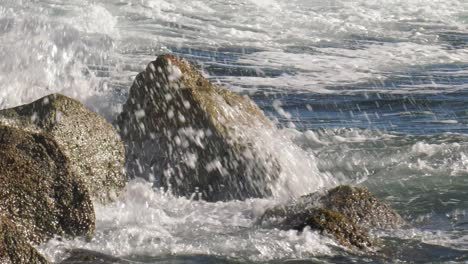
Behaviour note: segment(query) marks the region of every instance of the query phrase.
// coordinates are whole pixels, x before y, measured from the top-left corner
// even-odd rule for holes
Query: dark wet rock
[[[93,197],[103,201],[108,200],[124,187],[126,180],[123,169],[124,165],[124,146],[114,128],[102,117],[84,107],[80,102],[59,94],[53,94],[26,105],[0,111],[0,124],[4,124],[33,132],[47,133],[56,141],[68,159],[71,167],[79,177],[81,177]]]
[[[311,207],[301,208],[293,206],[281,206],[267,210],[259,222],[265,227],[278,228],[285,230],[290,230],[292,229],[301,231],[307,226],[314,230],[318,230],[323,234],[331,236],[340,244],[349,247],[356,247],[362,249],[373,246],[373,242],[368,233],[367,230],[357,224],[349,218],[338,212],[319,207]]]
[[[117,263],[124,264],[130,263],[130,262],[114,257],[108,255],[93,251],[84,249],[74,249],[69,252],[68,251],[69,257],[62,261],[61,264],[77,264],[92,263],[109,264],[113,264]]]
[[[396,228],[404,224],[404,220],[391,208],[377,198],[365,188],[346,186],[340,186],[330,190],[325,193],[316,193],[301,197],[296,201],[291,204],[278,206],[268,209],[260,219],[259,223],[266,227],[273,227],[287,230],[291,229],[302,230],[307,226],[320,231],[331,236],[341,244],[345,246],[351,246],[363,249],[373,246],[373,242],[368,233],[368,229],[381,229]]]
[[[241,199],[249,197],[260,197],[272,194],[268,185],[278,177],[280,170],[277,160],[267,153],[258,150],[254,147],[255,139],[247,137],[247,131],[272,126],[272,124],[254,102],[247,98],[210,83],[202,74],[186,61],[171,55],[164,55],[149,64],[146,70],[138,75],[130,91],[129,97],[117,122],[121,134],[127,145],[127,168],[132,174],[158,182],[163,187],[171,186],[174,193],[180,195],[189,195],[199,188],[206,200],[214,201],[218,200]]]
[[[312,210],[310,215],[307,216],[302,224],[294,227],[299,230],[303,230],[307,226],[313,229],[315,229],[332,236],[341,244],[349,247],[354,246],[361,249],[364,249],[372,246],[372,242],[367,231],[355,223],[354,221],[338,212],[321,208]]]
[[[4,217],[0,216],[0,264],[45,264],[49,263],[28,241],[17,229],[16,225],[11,222],[11,221]]]
[[[36,243],[42,242],[55,235],[72,236],[90,235],[94,230],[94,211],[90,196],[81,178],[76,176],[70,166],[68,158],[63,154],[58,145],[53,139],[46,135],[26,132],[15,128],[0,125],[0,216],[6,217],[16,225],[19,232],[29,241]]]

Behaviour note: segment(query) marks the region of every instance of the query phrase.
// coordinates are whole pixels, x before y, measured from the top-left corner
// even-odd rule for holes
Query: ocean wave
[[[96,233],[92,240],[88,242],[81,238],[70,240],[56,238],[50,241],[40,247],[41,251],[55,261],[59,261],[67,256],[67,249],[82,248],[120,257],[129,257],[133,255],[146,256],[183,255],[203,255],[226,256],[233,259],[256,261],[263,261],[284,258],[297,258],[328,255],[334,255],[332,247],[337,245],[330,239],[320,235],[316,232],[308,231],[298,235],[296,231],[287,231],[260,229],[255,226],[255,221],[264,211],[266,207],[271,206],[277,202],[273,200],[254,199],[245,201],[239,201],[210,203],[175,197],[165,191],[152,189],[152,184],[141,180],[133,180],[128,185],[119,200],[110,205],[96,207]]]

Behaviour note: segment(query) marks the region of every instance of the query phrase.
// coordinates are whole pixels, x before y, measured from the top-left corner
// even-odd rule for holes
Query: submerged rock
[[[53,139],[46,135],[26,132],[15,128],[0,125],[0,215],[9,219],[17,226],[17,230],[29,241],[36,243],[42,242],[55,235],[72,236],[90,235],[94,230],[94,211],[90,196],[80,177],[77,177],[71,168],[68,159],[63,153],[58,145]]]
[[[67,156],[70,166],[82,180],[93,197],[105,202],[116,195],[113,195],[124,187],[126,180],[124,172],[124,146],[114,128],[102,117],[84,107],[80,102],[59,94],[53,94],[26,105],[0,111],[0,123],[32,132],[44,132],[50,135],[58,144],[63,153]]]
[[[333,237],[336,241],[345,246],[350,246],[362,249],[373,246],[373,242],[368,233],[368,229],[396,228],[404,224],[404,220],[392,209],[377,198],[365,188],[346,186],[340,186],[330,190],[324,194],[316,193],[301,197],[293,203],[288,205],[283,205],[268,209],[260,219],[259,223],[268,227],[274,227],[287,230],[294,229],[302,231],[307,226],[320,231]]]
[[[47,264],[49,263],[28,241],[17,229],[16,225],[14,224],[6,218],[0,216],[0,264]]]
[[[212,84],[186,61],[171,55],[164,55],[149,64],[145,71],[139,74],[130,90],[129,97],[117,122],[121,134],[127,145],[127,168],[132,174],[159,182],[160,186],[171,187],[172,192],[179,195],[191,195],[198,187],[204,198],[211,201],[267,196],[271,194],[269,184],[278,177],[280,170],[277,160],[269,154],[254,148],[255,138],[249,137],[247,131],[273,126],[272,124],[259,108],[249,99]]]
[[[59,264],[81,264],[90,263],[111,264],[128,264],[133,262],[127,261],[114,257],[97,252],[84,249],[74,249],[67,253],[71,255]]]

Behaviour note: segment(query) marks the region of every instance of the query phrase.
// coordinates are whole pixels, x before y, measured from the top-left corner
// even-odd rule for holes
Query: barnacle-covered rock
[[[124,171],[125,150],[118,134],[112,126],[104,118],[89,110],[78,101],[59,94],[51,94],[32,103],[0,111],[0,123],[33,132],[47,133],[57,142],[61,150],[67,157],[71,167],[77,176],[81,178],[93,197],[103,202],[108,201],[123,188],[126,182]]]
[[[336,241],[341,244],[348,247],[354,246],[361,249],[372,247],[372,242],[366,230],[347,217],[338,212],[322,208],[318,208],[313,210],[309,216],[305,219],[303,225],[296,226],[296,229],[301,230],[305,227],[308,226],[313,229],[318,230],[335,238]]]
[[[28,241],[17,229],[16,225],[11,222],[11,221],[4,217],[0,216],[0,264],[47,264],[49,263]]]
[[[70,166],[68,158],[63,153],[57,143],[47,135],[27,132],[15,128],[0,125],[0,217],[5,217],[15,224],[19,233],[23,235],[27,240],[36,243],[42,242],[56,235],[69,236],[89,236],[95,230],[95,218],[94,211],[90,196],[80,177],[76,176]]]
[[[171,55],[162,55],[149,64],[145,71],[137,76],[130,90],[129,97],[116,123],[127,146],[127,169],[132,174],[159,182],[161,186],[170,187],[175,194],[190,195],[198,188],[203,195],[204,199],[212,201],[266,196],[271,194],[270,183],[277,179],[280,169],[277,161],[271,154],[254,147],[256,139],[248,136],[247,131],[274,126],[252,100],[212,84],[197,70],[185,60]]]
[[[345,185],[343,186],[339,186],[328,191],[328,193],[321,198],[321,202],[325,208],[338,212],[351,219],[356,223],[367,228],[376,228],[381,229],[396,228],[404,224],[404,221],[399,214],[394,211],[391,207],[380,200],[366,188],[360,187],[353,187]]]
[[[354,247],[361,249],[372,247],[374,241],[369,237],[368,229],[396,228],[404,224],[404,220],[391,208],[377,198],[365,188],[346,186],[339,186],[324,193],[315,193],[301,197],[296,201],[287,205],[281,205],[268,209],[259,220],[259,224],[268,227],[273,227],[287,230],[291,229],[302,230],[307,226],[320,231],[333,237],[336,241],[345,246]]]

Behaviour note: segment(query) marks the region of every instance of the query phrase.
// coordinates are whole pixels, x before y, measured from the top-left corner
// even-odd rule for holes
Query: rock
[[[358,224],[367,228],[376,228],[381,229],[396,228],[402,226],[405,222],[398,213],[397,213],[389,206],[381,201],[366,188],[346,186],[339,186],[330,190],[329,190],[327,194],[320,199],[325,208],[342,213],[342,214],[351,219]]]
[[[269,154],[255,149],[255,138],[249,137],[247,131],[273,126],[260,109],[249,99],[212,84],[198,71],[186,61],[171,55],[164,55],[149,64],[145,71],[139,74],[130,90],[129,97],[116,123],[127,146],[127,168],[130,174],[156,181],[161,186],[171,189],[173,193],[180,195],[191,195],[198,187],[205,200],[213,201],[267,196],[271,194],[270,183],[277,179],[280,171],[277,160]]]
[[[42,242],[55,235],[70,236],[88,236],[94,231],[95,223],[94,211],[90,196],[81,178],[76,176],[70,166],[68,158],[64,155],[55,141],[47,135],[27,132],[15,128],[0,125],[0,216],[6,217],[16,225],[19,232],[29,241],[36,243]]]
[[[395,228],[404,224],[404,220],[392,209],[387,205],[379,200],[365,188],[346,186],[340,186],[330,190],[325,193],[315,193],[302,197],[293,203],[288,205],[282,205],[267,209],[259,221],[259,224],[268,227],[273,227],[287,230],[291,229],[302,230],[307,226],[320,231],[333,237],[336,241],[345,246],[350,247],[355,247],[362,249],[372,247],[373,242],[368,233],[368,229],[374,229]]]
[[[79,264],[89,263],[112,264],[124,264],[135,263],[133,262],[126,261],[118,258],[106,255],[101,253],[88,250],[84,249],[74,249],[67,253],[71,255],[60,263],[63,264]]]
[[[86,108],[78,101],[59,94],[53,94],[26,105],[0,111],[0,123],[32,132],[48,133],[58,144],[68,159],[71,167],[75,172],[77,176],[81,177],[93,197],[103,202],[107,201],[123,188],[126,182],[124,171],[124,146],[114,128],[103,118]]]
[[[373,243],[366,229],[358,225],[349,218],[338,212],[319,207],[312,206],[308,207],[302,207],[296,205],[292,206],[279,206],[267,210],[260,220],[260,224],[265,227],[274,228],[279,228],[283,230],[296,230],[301,231],[307,226],[314,230],[319,230],[322,234],[331,236],[340,244],[347,247],[355,247],[361,249],[372,247]]]
[[[47,264],[49,263],[27,240],[17,229],[15,225],[10,221],[6,218],[0,216],[0,264],[28,264],[32,263],[37,264]]]
[[[354,246],[361,249],[372,247],[372,242],[367,231],[358,225],[355,224],[354,221],[338,212],[321,208],[319,208],[312,211],[310,215],[306,218],[302,226],[296,226],[296,229],[302,230],[307,226],[313,229],[316,229],[333,237],[341,244],[348,247]]]

